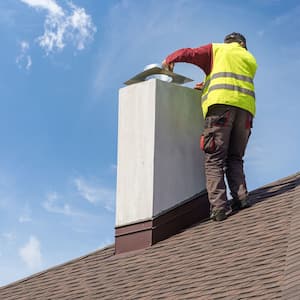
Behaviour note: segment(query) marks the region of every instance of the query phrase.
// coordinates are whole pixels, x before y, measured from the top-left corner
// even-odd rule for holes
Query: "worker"
[[[235,210],[246,208],[250,206],[243,165],[243,158],[251,131],[253,118],[255,114],[255,95],[253,82],[257,67],[256,58],[247,50],[246,39],[242,34],[234,32],[225,36],[224,43],[212,43],[196,48],[186,48],[178,50],[169,55],[162,63],[163,68],[173,71],[175,63],[182,62],[190,63],[200,67],[206,75],[204,84],[197,84],[195,88],[202,89],[201,99],[203,115],[205,120],[203,133],[200,140],[201,147],[205,154],[205,163],[206,185],[211,208],[211,219],[215,221],[223,221]],[[225,175],[232,197],[231,205],[229,205],[226,192]]]

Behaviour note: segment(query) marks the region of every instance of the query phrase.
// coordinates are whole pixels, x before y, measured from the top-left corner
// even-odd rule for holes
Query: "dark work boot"
[[[214,221],[222,221],[226,219],[227,217],[226,212],[225,214],[225,209],[221,209],[219,210],[213,211],[211,214],[210,218]]]
[[[251,204],[248,198],[241,200],[240,203],[240,208],[243,209],[248,208],[252,205]]]
[[[248,208],[252,205],[251,204],[248,198],[246,198],[242,200],[232,199],[231,204],[232,211],[235,211],[233,212],[243,209]]]
[[[235,212],[241,209],[241,203],[240,201],[236,199],[232,199],[231,202],[231,207],[233,212]]]
[[[232,211],[231,207],[226,207],[225,209],[213,210],[210,216],[210,218],[214,221],[222,221],[226,219],[227,219],[227,218],[232,212]]]

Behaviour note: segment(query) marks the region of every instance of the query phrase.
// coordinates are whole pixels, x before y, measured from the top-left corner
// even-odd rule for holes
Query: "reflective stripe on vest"
[[[226,89],[240,92],[246,94],[255,98],[255,92],[251,90],[238,86],[227,84],[212,84],[202,97],[202,102],[204,102],[208,97],[208,93],[211,91],[218,89]],[[247,82],[253,84],[253,79],[250,77],[243,75],[236,74],[231,72],[220,72],[212,75],[206,82],[203,90],[204,90],[210,85],[211,81],[212,80],[218,78],[227,77],[236,79]]]
[[[209,85],[211,80],[216,79],[214,78],[228,77],[240,80],[254,84],[253,83],[253,79],[251,77],[243,75],[236,74],[231,72],[220,72],[212,75],[209,80],[207,80],[205,84],[204,89]]]

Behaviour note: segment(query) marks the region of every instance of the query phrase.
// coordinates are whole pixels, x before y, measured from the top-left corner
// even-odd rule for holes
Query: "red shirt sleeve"
[[[166,58],[166,62],[169,64],[170,63],[183,62],[190,63],[196,65],[202,69],[205,73],[207,75],[211,73],[213,61],[212,60],[212,44],[208,44],[197,48],[184,48],[176,51],[171,54]]]

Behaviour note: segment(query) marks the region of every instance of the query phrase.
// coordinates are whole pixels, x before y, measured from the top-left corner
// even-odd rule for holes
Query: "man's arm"
[[[196,65],[202,69],[205,73],[206,75],[210,74],[212,67],[212,44],[208,44],[197,48],[184,48],[176,51],[171,54],[163,61],[162,65],[172,71],[174,67],[174,63],[179,62],[183,62],[190,63]]]

